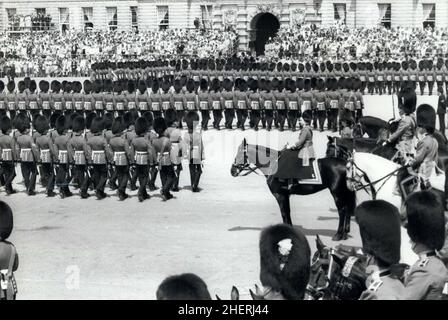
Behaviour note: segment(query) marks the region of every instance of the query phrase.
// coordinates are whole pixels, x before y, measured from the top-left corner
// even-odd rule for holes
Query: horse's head
[[[306,291],[306,300],[316,300],[323,299],[328,293],[328,277],[329,261],[331,254],[331,248],[325,246],[317,234],[316,239],[316,244],[317,250],[314,254],[311,263],[310,276]]]
[[[330,157],[341,158],[347,160],[349,156],[350,152],[346,146],[340,144],[338,138],[336,137],[327,136],[328,140],[327,144],[326,157]]]
[[[230,300],[236,300],[234,301],[240,300],[240,297],[238,289],[234,286],[233,285],[231,292]],[[222,300],[217,294],[216,296],[217,300]]]
[[[244,139],[240,146],[239,145],[238,150],[233,164],[232,165],[231,170],[231,174],[234,178],[235,177],[239,176],[242,172],[246,170],[250,167],[250,162],[249,164],[247,153],[247,149],[248,145],[246,139]]]
[[[357,166],[355,162],[354,157],[355,154],[353,154],[348,158],[346,167],[347,173],[347,187],[350,191],[354,191],[360,188],[367,183],[371,182],[370,181],[367,176],[365,172]]]

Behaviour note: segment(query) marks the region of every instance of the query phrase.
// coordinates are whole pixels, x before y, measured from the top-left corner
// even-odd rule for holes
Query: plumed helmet
[[[371,200],[361,203],[355,210],[355,215],[359,226],[364,252],[373,256],[386,266],[397,264],[400,260],[400,249],[401,243],[400,226],[400,216],[397,208],[388,202],[381,200]]]
[[[160,136],[163,135],[168,126],[165,119],[160,117],[158,117],[154,119],[153,127],[155,132]],[[171,110],[170,108],[169,110]]]
[[[104,130],[104,122],[102,117],[98,117],[97,115],[92,121],[90,128],[91,133],[95,134],[100,133]]]
[[[302,233],[296,230],[291,226],[284,224],[280,224],[265,228],[261,233],[259,245],[260,251],[260,280],[263,286],[268,287],[275,291],[280,292],[284,298],[291,300],[299,300],[304,298],[306,287],[309,281],[310,269],[310,248],[306,238]]]
[[[84,117],[80,116],[76,116],[72,121],[72,130],[75,132],[79,132],[84,130],[86,126],[86,123]]]
[[[195,83],[193,79],[188,79],[187,84],[186,82],[186,87],[188,92],[193,92],[195,89]]]
[[[180,274],[182,275],[171,276],[165,279],[159,286],[156,293],[157,300],[212,300],[206,284],[201,278],[194,274]]]
[[[435,129],[436,118],[436,114],[435,109],[431,106],[427,104],[421,104],[417,109],[417,126],[420,127],[425,128],[429,133],[433,133]]]
[[[24,92],[24,91],[26,88],[25,82],[23,81],[19,81],[18,84],[18,89],[20,93]]]
[[[111,130],[112,132],[112,134],[116,135],[122,133],[125,129],[125,124],[123,119],[124,118],[120,116],[116,118],[115,118],[112,124]]]
[[[68,118],[63,115],[59,115],[59,116],[56,120],[55,124],[55,128],[58,133],[58,134],[62,135],[64,132],[64,131],[68,129],[69,125],[69,123]]]
[[[145,134],[148,131],[149,127],[148,121],[143,117],[141,117],[137,119],[135,123],[135,133],[140,136],[141,135]]]
[[[172,109],[167,109],[165,113],[165,118],[167,126],[172,126],[177,120],[177,116],[176,111]]]
[[[186,114],[185,121],[186,123],[188,128],[190,131],[194,129],[195,125],[195,123],[198,123],[200,119],[199,114],[195,111],[190,111]]]
[[[15,89],[15,82],[13,81],[9,81],[7,85],[7,88],[9,92],[13,92]]]
[[[408,222],[407,231],[410,238],[413,242],[423,244],[430,248],[430,249],[439,250],[444,246],[445,238],[445,228],[444,201],[440,195],[430,190],[424,190],[426,191],[414,192],[406,199],[405,205],[407,218]]]
[[[12,233],[13,227],[13,215],[12,210],[8,204],[3,201],[0,201],[0,240],[2,241],[7,240],[11,233]]]
[[[31,93],[35,93],[36,89],[37,89],[37,85],[35,80],[32,80],[29,85],[29,89]]]
[[[14,119],[13,123],[15,128],[21,133],[25,132],[28,129],[30,129],[30,120],[27,115],[23,113],[19,113]]]
[[[92,82],[89,80],[85,80],[83,84],[83,88],[85,93],[88,94],[90,94],[92,91]]]
[[[0,129],[3,134],[5,134],[10,130],[12,129],[12,123],[9,117],[5,115],[3,115],[0,119]]]

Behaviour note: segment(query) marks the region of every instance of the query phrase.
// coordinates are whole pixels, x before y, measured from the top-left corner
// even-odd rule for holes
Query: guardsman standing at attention
[[[250,83],[249,84],[250,92],[248,93],[248,97],[250,112],[250,122],[255,131],[258,131],[259,128],[258,128],[260,120],[260,95],[258,91],[258,81],[253,79],[249,79]]]
[[[301,93],[301,104],[302,102],[301,109],[302,113],[303,113],[309,109],[312,115],[313,94],[310,90],[311,90],[311,81],[310,79],[306,79],[304,85],[304,91],[305,92]]]
[[[209,102],[208,95],[209,97],[208,88],[208,84],[206,80],[205,79],[201,79],[200,84],[200,89],[198,93],[199,108],[201,112],[202,122],[201,124],[204,131],[208,129],[208,123],[210,119]]]
[[[274,108],[277,112],[279,127],[280,132],[284,131],[285,122],[287,118],[287,108],[286,97],[287,93],[285,91],[285,87],[287,83],[293,81],[290,77],[281,82],[273,80],[271,83],[273,91],[274,99],[275,103]]]
[[[233,126],[233,122],[235,117],[234,92],[233,91],[233,81],[229,79],[226,78],[223,83],[223,87],[224,91],[221,93],[224,104],[225,112],[224,110],[225,118],[225,128],[231,130]]]
[[[0,81],[0,117],[6,115],[7,111],[7,105],[6,92],[4,92],[5,86],[3,81],[1,79]]]
[[[92,82],[88,80],[85,80],[83,84],[84,94],[84,111],[86,115],[92,112],[94,107],[94,102],[92,94],[93,86]]]
[[[426,84],[426,62],[425,60],[421,60],[419,63],[419,69],[418,73],[419,85],[421,95],[425,94],[424,93],[425,88]]]
[[[82,84],[78,81],[77,81],[73,83],[73,96],[72,94],[74,104],[74,108],[77,114],[79,115],[83,115],[84,96],[85,95],[81,93],[82,89]]]
[[[147,86],[144,80],[140,80],[138,83],[138,91],[136,95],[136,98],[137,108],[141,114],[142,115],[146,112],[150,110],[149,105],[150,107],[150,100],[147,89]]]
[[[172,194],[169,192],[172,188],[174,182],[175,176],[174,168],[171,162],[171,158],[170,154],[171,150],[171,144],[170,139],[166,137],[165,133],[167,129],[167,124],[163,118],[155,118],[154,121],[154,129],[158,136],[157,138],[153,140],[153,144],[157,157],[162,185],[161,193],[165,202],[173,198]]]
[[[108,158],[110,159],[111,155],[108,151],[107,142],[103,134],[104,126],[104,122],[102,118],[97,116],[93,119],[91,124],[90,131],[92,135],[87,140],[87,145],[89,149],[89,153],[91,156],[89,160],[89,164],[93,167],[92,170],[92,179],[95,186],[97,199],[101,200],[107,197],[106,193],[104,191],[107,180],[108,169],[107,168]]]
[[[319,126],[320,131],[323,132],[324,130],[324,125],[327,115],[327,95],[325,91],[324,82],[322,79],[318,79],[317,86],[317,90],[314,94],[313,102],[315,110],[316,109]]]
[[[247,83],[245,80],[241,79],[237,79],[236,82],[239,82],[237,87],[239,88],[236,92],[235,90],[234,99],[234,105],[235,105],[237,109],[236,113],[237,115],[237,128],[239,128],[244,131],[245,129],[245,124],[248,114],[248,107],[249,103],[247,91]]]
[[[15,168],[15,162],[17,158],[15,152],[16,151],[15,142],[14,138],[11,136],[12,128],[12,123],[10,119],[4,113],[0,118],[0,163],[1,167],[0,174],[2,179],[4,183],[6,194],[9,195],[16,193],[12,186],[12,183],[16,175]]]
[[[182,133],[177,124],[176,119],[176,110],[170,109],[166,111],[165,117],[167,128],[165,134],[170,140],[170,145],[171,147],[170,152],[171,160],[170,162],[173,167],[175,171],[175,175],[172,186],[172,192],[179,192],[179,183],[180,173],[183,169],[182,164]]]
[[[126,100],[126,108],[128,111],[133,110],[137,110],[136,101],[135,83],[134,80],[129,80],[127,84],[127,91],[124,95]]]
[[[432,94],[436,78],[436,73],[434,69],[433,61],[431,60],[427,60],[427,64],[426,79],[428,84],[429,92],[430,97]]]
[[[116,117],[112,125],[112,132],[115,136],[110,139],[109,143],[111,155],[113,158],[114,165],[118,181],[118,189],[117,193],[120,201],[127,199],[126,189],[129,177],[129,167],[132,163],[132,155],[130,147],[128,141],[124,138],[123,134],[126,128],[126,126],[122,117]]]
[[[56,131],[59,133],[54,142],[54,148],[57,165],[56,176],[55,180],[56,184],[59,188],[60,196],[63,199],[72,196],[69,187],[70,178],[69,177],[69,167],[73,160],[71,158],[67,148],[67,146],[70,136],[67,132],[68,128],[68,119],[64,116],[59,116],[56,121]]]
[[[39,95],[36,93],[37,87],[35,80],[32,80],[30,83],[29,92],[27,96],[28,100],[28,108],[30,111],[32,118],[34,119],[36,115],[40,113],[39,106]]]
[[[183,104],[187,110],[196,110],[198,109],[197,100],[197,95],[195,91],[195,84],[193,80],[192,79],[188,79],[186,85],[186,91],[184,94],[184,100]]]
[[[7,85],[7,91],[5,99],[6,107],[9,112],[11,121],[14,121],[16,113],[17,101],[17,96],[14,91],[15,91],[15,83],[14,81],[10,81]]]
[[[419,256],[419,260],[411,267],[404,280],[405,292],[401,298],[405,300],[442,300],[444,295],[446,298],[448,287],[448,271],[445,265],[438,255],[444,245],[446,236],[445,231],[446,220],[445,215],[445,200],[440,197],[440,195],[430,190],[412,193],[406,200],[405,205],[407,220],[407,231],[412,243],[412,250]]]
[[[72,128],[73,132],[67,144],[67,148],[69,152],[69,156],[74,162],[76,175],[76,179],[79,183],[80,187],[80,195],[83,200],[89,197],[89,195],[87,191],[90,183],[89,171],[87,167],[89,162],[88,161],[89,156],[87,142],[83,135],[85,128],[85,121],[83,116],[76,116],[72,122]]]
[[[202,162],[204,159],[204,147],[202,139],[201,129],[199,123],[199,115],[194,111],[190,111],[187,115],[186,120],[188,129],[188,133],[185,134],[183,142],[186,149],[186,156],[189,161],[189,166],[191,186],[193,192],[199,192],[199,183],[202,172]]]
[[[17,109],[20,113],[24,113],[27,114],[27,110],[28,100],[27,93],[25,92],[26,88],[25,82],[23,81],[19,81],[18,85],[17,102]]]
[[[53,81],[52,83],[52,87],[51,89],[52,91],[50,95],[51,103],[51,107],[54,113],[62,114],[63,112],[64,106],[64,102],[63,98],[64,98],[63,94],[61,93],[61,89],[62,87],[60,82],[58,81]]]
[[[115,91],[114,98],[114,102],[115,110],[118,115],[118,116],[122,116],[125,112],[125,107],[127,103],[127,102],[124,95],[123,96],[124,83],[121,81],[115,81],[114,86],[114,93]]]
[[[105,104],[103,89],[103,81],[98,79],[94,81],[93,85],[94,89],[94,93],[92,94],[92,98],[94,102],[94,106],[93,107],[97,115],[101,117],[103,115]]]
[[[340,93],[337,89],[337,81],[335,78],[331,78],[330,83],[330,89],[327,93],[327,97],[328,101],[327,104],[329,105],[328,122],[328,128],[333,132],[337,132],[338,124],[338,116],[339,110],[342,106],[342,98]]]
[[[42,171],[43,179],[47,181],[46,186],[46,192],[48,197],[53,197],[57,194],[54,193],[55,177],[55,171],[54,162],[55,158],[53,142],[48,133],[49,127],[48,121],[46,117],[40,115],[36,117],[34,124],[36,131],[40,134],[35,141],[40,162],[42,167]]]

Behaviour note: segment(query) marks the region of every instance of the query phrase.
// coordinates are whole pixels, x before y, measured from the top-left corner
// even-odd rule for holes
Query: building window
[[[379,24],[389,29],[391,28],[391,4],[385,3],[380,3],[382,4],[378,4],[379,12]]]
[[[423,4],[423,27],[426,28],[430,27],[433,29],[435,28],[436,12],[436,5],[433,3],[427,3]]]
[[[46,9],[44,8],[36,8],[35,10],[37,15],[42,15],[42,16],[46,15]]]
[[[90,29],[94,27],[93,22],[93,8],[91,7],[84,7],[82,8],[83,12],[83,18],[84,26],[85,30]]]
[[[106,8],[107,16],[107,24],[110,31],[113,31],[117,29],[118,22],[117,11],[117,7],[108,7]]]
[[[8,24],[9,30],[14,31],[18,29],[19,25],[19,21],[17,18],[17,9],[15,8],[7,8],[6,11],[8,22]]]
[[[70,28],[69,19],[69,9],[67,8],[59,8],[59,19],[60,29],[62,33],[68,32]]]
[[[334,5],[333,3],[334,9],[334,20],[340,22],[344,24],[346,23],[346,5],[345,3],[341,4],[335,3]]]
[[[138,7],[134,6],[132,6],[131,8],[130,6],[131,16],[131,25],[132,29],[136,32],[138,31]]]
[[[165,30],[169,28],[169,10],[168,6],[157,6],[157,15],[159,23],[159,30]]]
[[[201,5],[201,19],[202,27],[205,29],[212,29],[213,20],[212,15],[213,6],[211,5]]]

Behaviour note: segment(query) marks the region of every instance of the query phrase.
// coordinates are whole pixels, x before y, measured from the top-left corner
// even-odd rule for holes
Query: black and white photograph
[[[448,80],[448,0],[116,0],[88,1],[0,0],[0,300],[200,300],[193,305],[184,302],[173,312],[181,317],[244,316],[266,318],[273,315],[269,300],[448,300],[448,140],[446,135]],[[206,307],[205,299],[241,304],[233,309]]]

